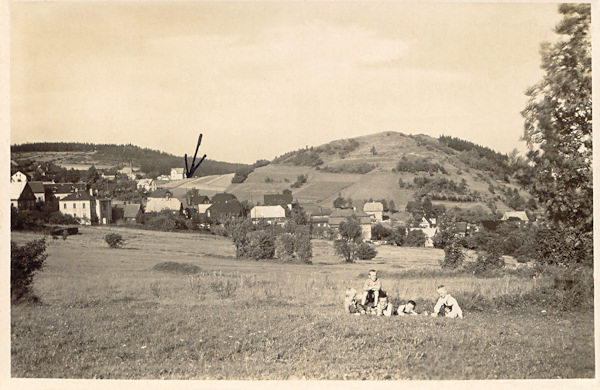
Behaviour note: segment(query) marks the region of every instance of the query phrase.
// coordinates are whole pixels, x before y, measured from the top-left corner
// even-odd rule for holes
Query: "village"
[[[401,226],[409,232],[422,231],[422,238],[415,246],[434,247],[434,237],[440,232],[436,218],[426,214],[416,220],[410,216],[406,218],[407,213],[398,213],[384,206],[385,201],[375,201],[371,199],[349,205],[344,202],[333,202],[331,207],[320,206],[315,203],[302,203],[294,199],[291,189],[285,189],[280,193],[265,193],[261,202],[250,203],[246,200],[239,200],[233,193],[221,192],[203,194],[196,188],[184,185],[194,179],[185,179],[184,168],[171,168],[171,175],[163,175],[156,178],[144,178],[130,166],[119,171],[109,170],[99,171],[101,176],[109,185],[113,184],[117,175],[124,175],[134,183],[141,196],[141,201],[121,200],[115,198],[103,197],[86,182],[66,183],[56,183],[52,181],[31,181],[24,172],[16,171],[12,174],[10,183],[11,207],[18,212],[40,208],[75,218],[81,225],[119,225],[136,224],[142,216],[167,212],[197,222],[200,229],[209,230],[212,225],[227,218],[250,218],[254,224],[283,225],[290,219],[292,210],[302,210],[308,220],[312,237],[325,238],[335,238],[341,222],[353,216],[360,223],[362,234],[366,241],[373,244],[385,244],[392,243],[371,230],[376,226],[392,230]],[[520,224],[529,224],[529,219],[525,211],[508,211],[497,220],[486,220],[475,223],[460,221],[455,223],[456,236],[460,238],[469,236],[483,229],[494,231],[503,221],[514,221]]]

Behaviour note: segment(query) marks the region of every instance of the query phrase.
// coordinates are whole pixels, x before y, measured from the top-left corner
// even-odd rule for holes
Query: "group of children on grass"
[[[401,316],[418,315],[415,301],[409,300],[407,303],[394,308],[392,303],[388,301],[387,296],[383,290],[380,279],[378,279],[376,270],[372,269],[369,272],[369,276],[363,287],[362,293],[358,296],[356,290],[352,288],[347,288],[344,305],[345,311],[348,313],[357,315],[366,314],[381,316],[388,316],[397,315]],[[432,317],[441,316],[452,318],[463,318],[462,311],[457,302],[447,291],[443,284],[437,287],[439,298],[431,314]],[[424,311],[421,315],[429,315],[428,311]]]

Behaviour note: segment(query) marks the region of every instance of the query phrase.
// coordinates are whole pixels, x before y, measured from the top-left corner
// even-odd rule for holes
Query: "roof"
[[[285,204],[290,204],[293,202],[293,198],[292,194],[288,193],[284,194],[265,194],[264,197],[264,205],[267,206],[273,206]]]
[[[72,193],[79,191],[84,192],[86,191],[86,183],[54,183],[48,184],[44,183],[44,189],[51,189],[53,193],[61,194]]]
[[[176,168],[172,168],[172,172],[174,170],[175,172],[179,174],[183,174],[184,172],[184,168],[182,167],[178,167]]]
[[[192,205],[209,204],[210,202],[210,200],[208,196],[204,195],[193,195],[190,200],[190,204]]]
[[[233,201],[237,201],[237,199],[233,194],[227,193],[216,193],[211,200],[211,203],[215,204],[220,203],[225,203]]]
[[[285,218],[285,209],[280,205],[273,206],[256,206],[251,209],[251,218],[259,218],[263,219],[270,218]]]
[[[149,194],[148,197],[151,198],[166,198],[167,196],[172,197],[173,195],[171,191],[167,189],[157,189]]]
[[[26,183],[18,199],[19,201],[26,200],[36,200],[36,197],[28,183]]]
[[[380,202],[368,202],[364,204],[363,209],[366,212],[383,212],[383,204]]]
[[[227,215],[227,214],[232,215],[240,215],[242,212],[242,208],[240,202],[236,200],[233,200],[226,203],[214,203],[206,210],[210,212],[211,217]]]
[[[33,192],[37,194],[38,193],[44,193],[45,191],[44,185],[42,181],[29,181],[28,183],[30,186]]]
[[[514,211],[510,212],[505,212],[502,217],[501,220],[505,221],[508,220],[514,220],[529,221],[529,219],[524,211]]]
[[[330,216],[332,212],[332,210],[328,208],[322,208],[324,209],[317,210],[312,213],[311,216]]]
[[[61,202],[66,201],[95,201],[95,197],[84,191],[79,191],[81,192],[76,192],[72,193],[64,198],[60,200]]]
[[[352,210],[353,209],[335,209],[329,216],[329,221],[330,225],[337,225],[346,219],[353,216],[358,217],[360,224],[371,224],[371,217],[367,214],[365,212]]]
[[[140,210],[140,204],[127,204],[125,205],[124,206],[124,211],[123,218],[135,218]]]
[[[148,198],[148,201],[146,205],[145,212],[159,212],[163,210],[174,210],[179,211],[181,208],[181,202],[176,198]]]

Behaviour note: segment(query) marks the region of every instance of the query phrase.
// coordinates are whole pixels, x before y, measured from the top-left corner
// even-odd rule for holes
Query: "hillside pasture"
[[[47,267],[35,277],[34,291],[41,299],[41,305],[15,305],[11,311],[11,371],[13,377],[148,379],[477,379],[590,378],[594,376],[593,312],[561,312],[551,306],[514,308],[486,307],[477,310],[469,300],[500,298],[508,294],[524,294],[539,286],[551,286],[552,280],[515,275],[483,279],[440,271],[437,263],[444,251],[434,249],[379,246],[376,259],[346,265],[333,252],[332,243],[324,240],[313,240],[313,265],[235,259],[232,242],[221,237],[188,233],[167,233],[120,228],[81,227],[80,233],[65,240],[49,240]],[[342,302],[346,286],[360,289],[370,268],[376,268],[393,303],[416,299],[418,310],[431,310],[435,301],[435,286],[442,282],[464,303],[465,319],[349,316],[343,313]],[[103,238],[109,232],[118,232],[128,241],[123,249],[109,249]],[[34,234],[14,233],[11,238],[21,245],[40,236]],[[182,265],[156,267],[169,261]]]

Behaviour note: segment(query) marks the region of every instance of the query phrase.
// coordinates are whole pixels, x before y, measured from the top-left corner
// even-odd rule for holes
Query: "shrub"
[[[478,253],[477,260],[474,266],[473,270],[476,275],[481,275],[497,269],[503,268],[505,266],[505,262],[502,256],[496,251],[484,251]]]
[[[21,246],[11,241],[11,299],[13,302],[30,300],[35,301],[39,300],[31,292],[31,287],[35,273],[43,268],[44,262],[47,258],[45,237],[41,239],[32,241]]]
[[[417,247],[422,247],[424,246],[426,241],[426,237],[423,231],[418,229],[414,229],[416,230],[410,230],[404,240],[404,246]]]
[[[464,263],[465,255],[461,247],[461,246],[457,240],[452,240],[449,244],[444,247],[444,259],[440,262],[441,268],[446,268],[455,269],[459,267]]]
[[[294,238],[292,234],[288,233],[285,233],[278,236],[276,240],[276,249],[277,257],[281,259],[291,260],[294,256]]]
[[[246,256],[253,258],[256,260],[265,259],[272,259],[275,254],[275,237],[273,233],[267,230],[257,230],[259,231],[254,231],[247,234],[247,248],[245,252]]]
[[[370,260],[374,258],[377,254],[377,252],[374,248],[367,244],[363,242],[359,246],[356,254],[359,259],[364,260]]]
[[[122,247],[125,243],[125,240],[120,234],[116,233],[109,233],[104,238],[106,242],[109,246],[111,248],[118,248]]]
[[[201,270],[201,268],[195,265],[187,263],[180,263],[170,261],[172,262],[164,262],[156,264],[153,268],[154,270],[162,272],[178,274],[182,274],[189,275],[199,273]]]

